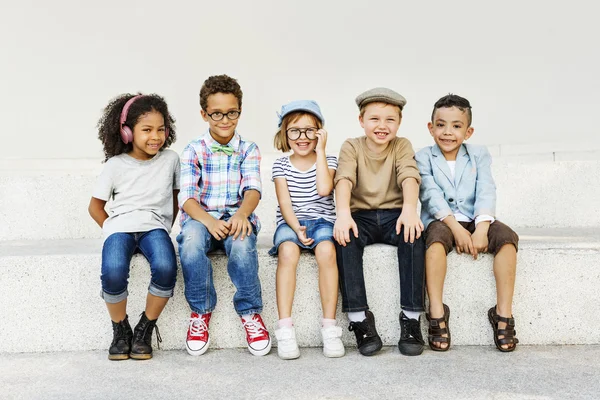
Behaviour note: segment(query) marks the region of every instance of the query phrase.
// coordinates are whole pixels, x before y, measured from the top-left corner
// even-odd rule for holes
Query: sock
[[[347,313],[348,319],[352,322],[361,322],[366,319],[366,315],[365,311],[360,311],[358,312],[349,312]]]
[[[278,328],[292,328],[293,326],[293,322],[291,317],[287,317],[289,318],[284,318],[279,320],[278,323]]]
[[[421,312],[417,312],[413,311],[402,310],[406,317],[410,319],[414,319],[418,320],[420,316]]]
[[[334,319],[330,319],[322,318],[322,326],[323,328],[327,328],[331,327],[336,326],[336,320]]]
[[[245,314],[247,315],[242,315],[241,317],[243,321],[243,322],[247,322],[247,321],[251,320],[254,314]]]

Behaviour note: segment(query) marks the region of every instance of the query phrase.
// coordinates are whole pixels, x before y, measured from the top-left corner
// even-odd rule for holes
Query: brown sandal
[[[439,318],[433,318],[426,312],[426,318],[429,322],[428,336],[428,340],[430,348],[435,351],[446,351],[450,348],[451,340],[451,336],[449,328],[449,320],[450,312],[449,307],[443,303],[444,313],[443,317]],[[447,343],[447,347],[438,347],[433,344],[437,342],[437,343],[443,343]],[[445,323],[445,328],[440,328],[440,323]],[[442,335],[446,335],[447,333],[447,337],[443,337]]]
[[[508,318],[497,315],[496,306],[493,307],[488,310],[488,317],[494,332],[494,341],[497,349],[503,352],[510,352],[514,351],[519,340],[515,337],[516,333],[515,326],[515,321],[513,317]],[[503,322],[507,324],[506,329],[498,329],[498,322]],[[502,345],[509,345],[509,348],[503,348]],[[499,336],[504,336],[503,338],[499,338]]]

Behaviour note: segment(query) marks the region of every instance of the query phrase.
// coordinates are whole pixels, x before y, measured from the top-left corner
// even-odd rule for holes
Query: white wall
[[[202,81],[210,75],[226,73],[238,79],[244,92],[244,111],[239,127],[241,133],[258,142],[264,152],[271,151],[276,119],[275,113],[285,101],[311,97],[321,104],[330,134],[329,149],[336,151],[346,137],[361,135],[354,99],[358,93],[375,86],[389,86],[409,99],[400,133],[410,138],[417,148],[431,143],[425,127],[434,102],[449,91],[468,97],[473,105],[475,133],[473,143],[493,144],[580,143],[583,150],[596,145],[600,60],[597,41],[600,36],[596,1],[506,1],[493,3],[480,1],[305,1],[301,2],[263,1],[143,1],[105,0],[101,2],[2,0],[0,11],[1,62],[0,67],[0,110],[4,143],[0,158],[100,158],[102,145],[96,138],[95,124],[105,103],[113,96],[128,91],[156,92],[166,97],[177,120],[178,140],[173,149],[178,150],[206,128],[199,115],[198,94]]]

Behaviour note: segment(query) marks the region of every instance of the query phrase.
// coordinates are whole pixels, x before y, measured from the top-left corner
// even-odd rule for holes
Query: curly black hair
[[[434,121],[435,111],[440,108],[448,108],[455,107],[467,114],[467,118],[468,126],[470,126],[472,121],[472,108],[469,101],[466,98],[450,93],[449,94],[439,99],[435,104],[432,112],[431,119],[432,123]]]
[[[226,75],[217,75],[215,76],[211,76],[204,82],[200,91],[200,103],[202,110],[206,111],[208,98],[210,95],[218,93],[233,94],[237,99],[240,110],[242,106],[242,99],[243,93],[240,86],[237,81],[237,80]]]
[[[132,143],[125,144],[121,139],[120,128],[120,118],[122,110],[126,102],[136,95],[128,93],[118,96],[111,100],[104,110],[103,114],[97,124],[98,130],[98,136],[104,147],[105,161],[114,156],[132,151],[133,147]],[[125,123],[132,131],[140,117],[152,111],[158,112],[162,114],[164,119],[165,127],[168,131],[168,136],[165,141],[165,143],[160,150],[162,151],[176,141],[175,120],[168,110],[167,104],[163,97],[156,94],[149,94],[139,98],[133,102],[129,109]]]

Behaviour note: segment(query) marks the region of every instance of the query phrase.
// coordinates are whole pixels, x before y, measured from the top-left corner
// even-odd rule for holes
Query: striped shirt
[[[259,149],[255,143],[243,139],[236,131],[233,137],[227,145],[233,149],[233,154],[229,156],[222,151],[212,152],[211,145],[216,142],[207,131],[204,135],[192,141],[184,148],[181,157],[180,192],[178,198],[179,206],[181,210],[180,222],[182,227],[191,217],[182,209],[184,203],[189,199],[195,199],[206,212],[216,219],[220,219],[225,213],[232,217],[242,204],[244,192],[251,189],[261,192],[260,165],[261,157]],[[256,214],[252,213],[248,218],[256,229],[260,231],[260,222]]]
[[[289,156],[285,156],[276,160],[273,165],[272,172],[272,178],[273,182],[277,178],[282,178],[286,179],[294,213],[299,220],[313,220],[321,218],[334,223],[336,215],[333,195],[333,191],[327,196],[323,197],[318,195],[316,184],[316,164],[306,171],[301,171],[295,168],[290,161]],[[327,161],[329,169],[337,169],[337,158],[334,156],[327,156]],[[278,226],[285,222],[281,213],[279,205],[276,212],[276,220]]]

